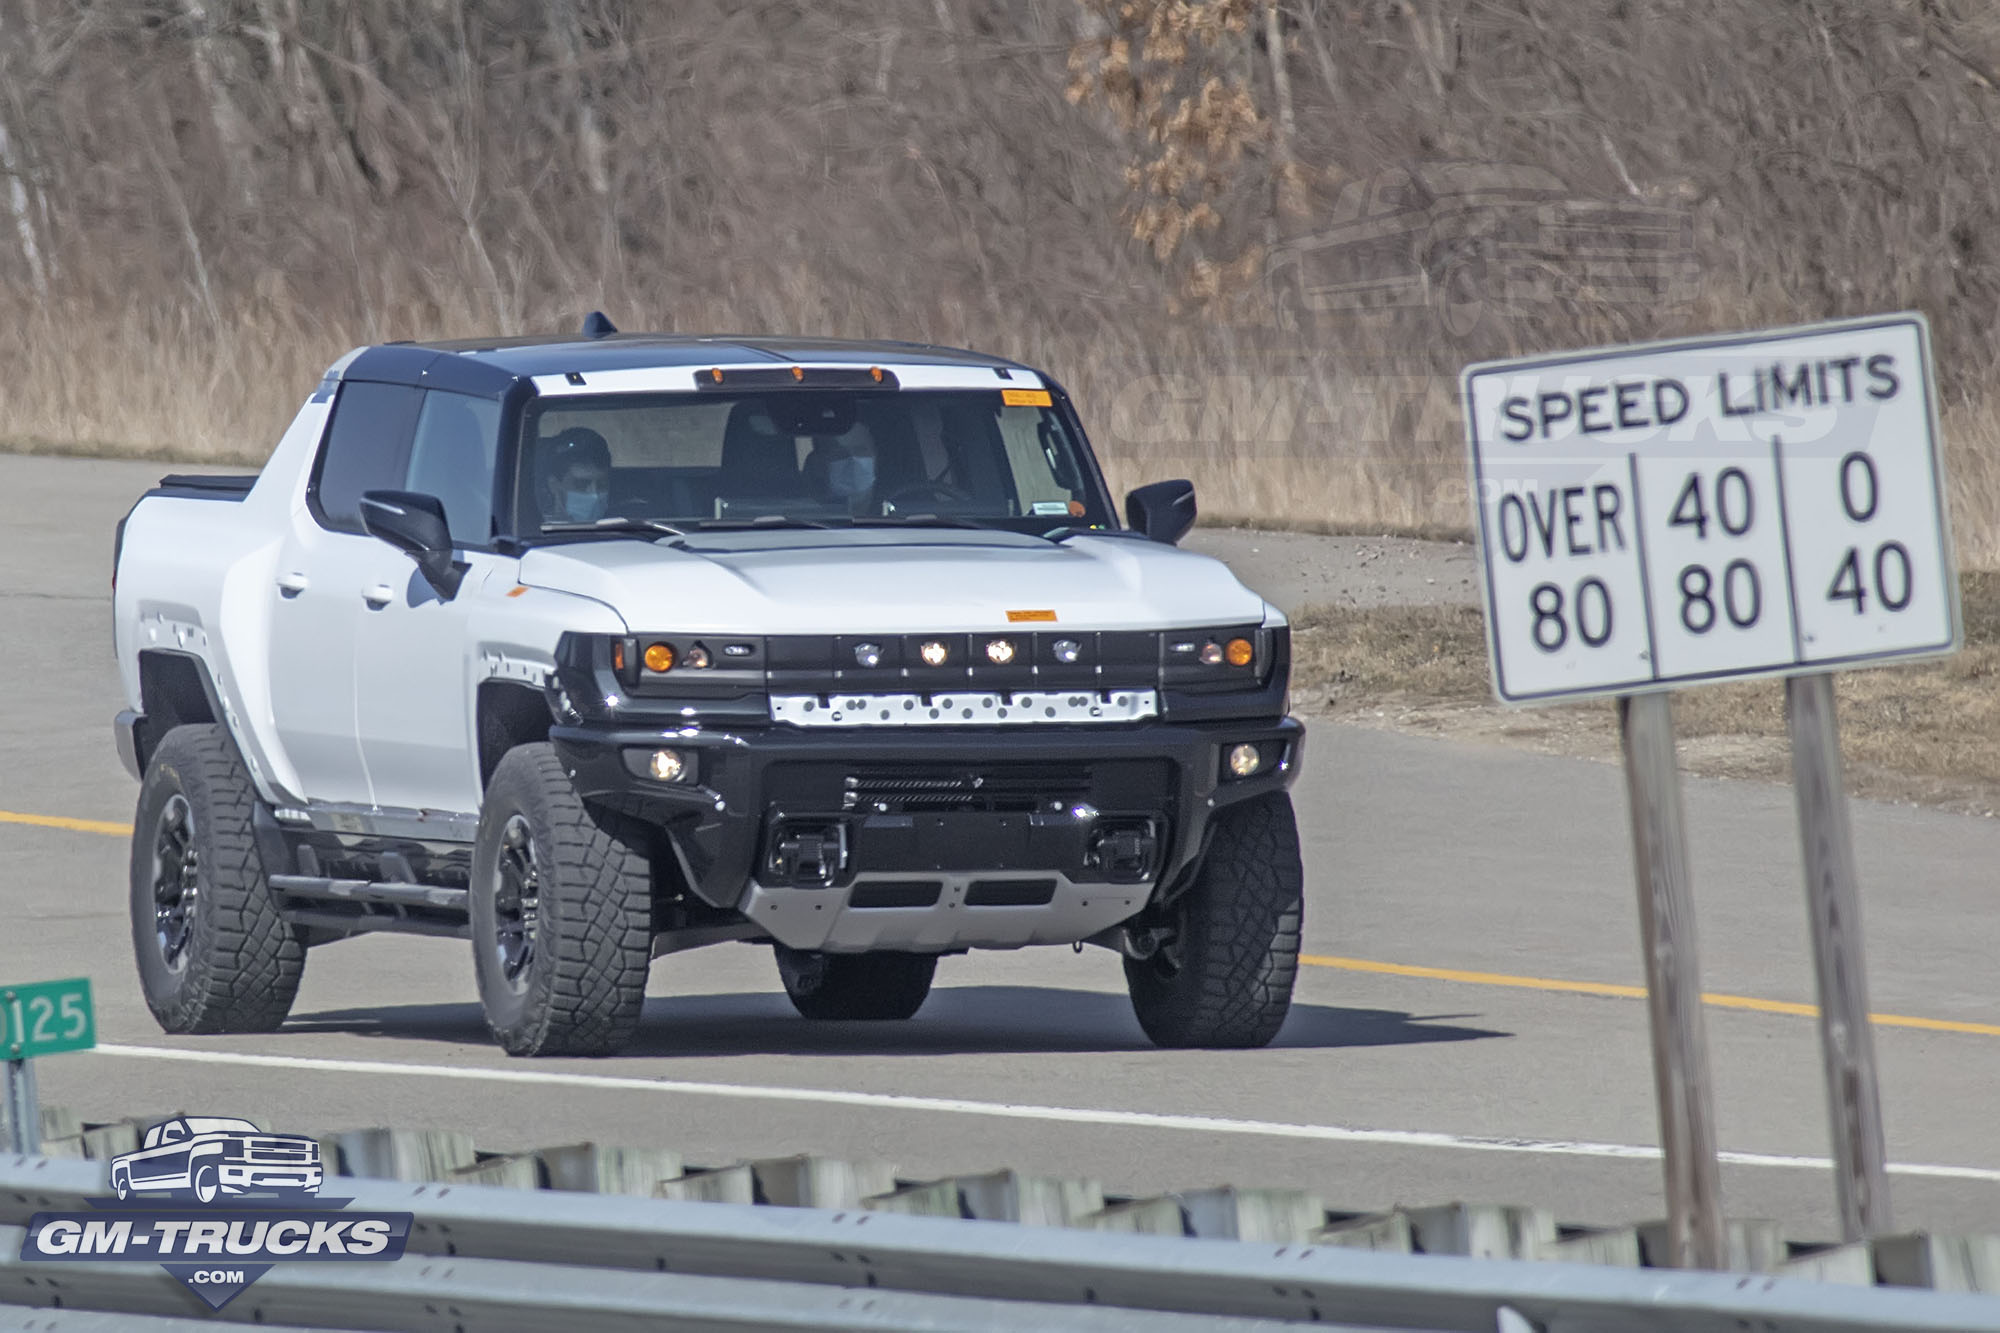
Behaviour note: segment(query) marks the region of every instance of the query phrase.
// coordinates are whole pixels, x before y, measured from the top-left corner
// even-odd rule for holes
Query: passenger
[[[844,507],[857,516],[876,513],[877,455],[872,434],[866,426],[857,424],[842,436],[815,436],[813,447],[802,466],[802,472],[812,497],[822,503]]]
[[[593,522],[606,516],[609,505],[611,459],[608,444],[602,435],[588,428],[572,427],[541,443],[541,468],[544,484],[540,499],[544,522]]]

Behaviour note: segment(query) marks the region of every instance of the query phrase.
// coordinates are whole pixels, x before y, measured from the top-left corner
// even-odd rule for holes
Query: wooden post
[[[1620,697],[1619,708],[1632,826],[1656,1088],[1661,1130],[1671,1263],[1679,1267],[1723,1268],[1725,1252],[1711,1080],[1703,1014],[1684,822],[1669,695],[1654,693]]]
[[[1844,1239],[1851,1242],[1886,1234],[1892,1229],[1884,1134],[1864,968],[1857,871],[1842,773],[1833,682],[1829,674],[1789,676],[1786,688],[1811,937],[1816,973],[1838,1204]]]

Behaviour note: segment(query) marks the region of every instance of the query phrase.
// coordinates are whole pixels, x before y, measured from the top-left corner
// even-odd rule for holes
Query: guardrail
[[[1861,1330],[2000,1331],[2000,1298],[1906,1288],[1856,1287],[1793,1278],[1378,1252],[1334,1244],[1259,1244],[905,1215],[871,1209],[784,1207],[352,1178],[339,1186],[359,1210],[414,1214],[408,1253],[394,1264],[278,1267],[233,1301],[218,1318],[276,1326],[443,1330],[624,1329],[651,1323],[714,1329],[1263,1329],[1286,1325],[1548,1333],[1615,1328],[1697,1333],[1857,1333]],[[170,1276],[146,1264],[27,1264],[18,1259],[23,1224],[37,1211],[74,1209],[105,1190],[102,1166],[88,1161],[0,1156],[0,1327],[37,1307],[187,1319],[195,1299]]]

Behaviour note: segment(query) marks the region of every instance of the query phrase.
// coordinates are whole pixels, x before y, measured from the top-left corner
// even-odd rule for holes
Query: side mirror
[[[1194,486],[1188,480],[1170,480],[1139,487],[1129,492],[1126,498],[1125,509],[1128,525],[1151,540],[1174,546],[1193,527],[1197,513]]]
[[[365,531],[410,555],[433,588],[447,601],[455,596],[465,571],[452,560],[453,546],[443,505],[435,496],[412,492],[377,490],[364,493],[358,506]]]

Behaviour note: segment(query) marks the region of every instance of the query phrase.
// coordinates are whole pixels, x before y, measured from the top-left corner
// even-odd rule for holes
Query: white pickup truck
[[[513,1054],[610,1053],[635,1031],[653,957],[726,940],[770,944],[791,1001],[809,1019],[905,1019],[925,1001],[940,954],[1086,942],[1121,950],[1137,1017],[1153,1041],[1172,1046],[1262,1046],[1285,1019],[1296,969],[1304,881],[1288,788],[1302,760],[1303,727],[1287,715],[1290,642],[1285,619],[1216,561],[1175,548],[1196,513],[1191,485],[1163,481],[1128,494],[1123,525],[1063,389],[1029,366],[973,353],[905,343],[619,334],[595,314],[580,336],[367,346],[332,366],[255,477],[167,476],[121,523],[115,571],[115,645],[129,706],[115,728],[126,767],[142,781],[130,864],[134,946],[147,1003],[168,1032],[269,1031],[287,1018],[310,946],[370,931],[469,938],[481,1004],[496,1040]]]

